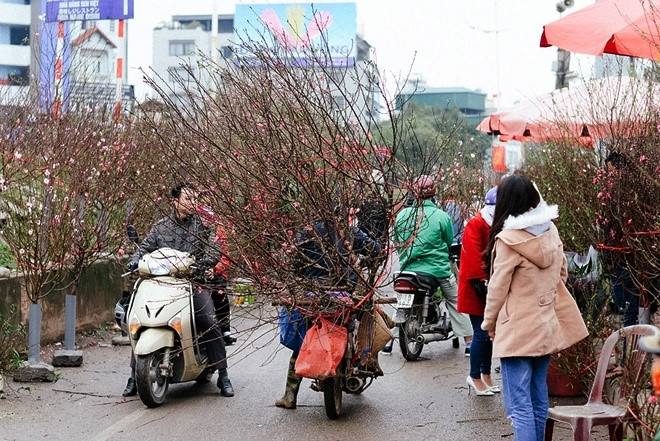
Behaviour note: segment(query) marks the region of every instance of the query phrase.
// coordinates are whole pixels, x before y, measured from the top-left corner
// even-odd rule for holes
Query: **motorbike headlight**
[[[182,335],[182,323],[180,314],[177,314],[177,315],[171,318],[168,322],[168,326],[169,326],[175,330],[181,337]]]
[[[137,332],[141,325],[141,324],[137,316],[133,316],[130,321],[129,328],[129,329],[131,336],[135,336]]]

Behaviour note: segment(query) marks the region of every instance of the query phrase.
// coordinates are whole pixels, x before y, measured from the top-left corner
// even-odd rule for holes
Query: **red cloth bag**
[[[307,331],[295,365],[295,372],[297,376],[320,380],[336,376],[336,370],[341,361],[346,349],[348,338],[347,331],[344,327],[336,325],[325,319],[319,318]]]

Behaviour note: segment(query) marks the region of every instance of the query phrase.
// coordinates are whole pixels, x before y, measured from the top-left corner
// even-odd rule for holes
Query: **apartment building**
[[[217,38],[213,35],[212,14],[198,14],[196,15],[173,15],[171,21],[153,30],[153,63],[154,77],[162,91],[168,95],[168,99],[185,104],[186,98],[181,84],[194,77],[207,81],[204,77],[208,72],[197,67],[201,57],[211,57],[215,49],[218,53],[215,57],[217,63],[232,63],[236,59],[234,42],[245,37],[235,35],[235,14],[217,15]],[[368,43],[353,32],[350,44],[354,45],[354,65],[333,65],[331,73],[335,78],[341,79],[342,89],[334,91],[332,105],[337,112],[345,112],[349,118],[354,118],[364,123],[373,122],[376,117],[375,91],[372,86],[377,79],[376,69],[370,59],[371,48]],[[345,98],[349,97],[356,101],[348,104]],[[191,72],[186,71],[189,65]],[[284,8],[288,5],[278,5]]]
[[[31,87],[38,88],[42,96],[53,92],[55,63],[59,56],[63,61],[63,86],[66,90],[66,105],[76,106],[86,103],[103,103],[110,106],[114,101],[116,93],[116,60],[118,53],[125,57],[128,38],[123,39],[122,48],[118,47],[117,20],[71,21],[65,23],[65,34],[59,55],[57,51],[57,23],[46,23],[46,0],[0,0],[0,105],[15,104],[17,96]],[[122,99],[127,110],[130,106],[133,98],[133,86],[122,84]],[[123,82],[127,77],[127,62],[123,63]],[[125,36],[128,36],[130,20],[126,20]]]
[[[28,83],[31,59],[30,35],[31,31],[31,0],[0,0],[0,97],[5,96],[15,97],[19,92],[20,86]]]

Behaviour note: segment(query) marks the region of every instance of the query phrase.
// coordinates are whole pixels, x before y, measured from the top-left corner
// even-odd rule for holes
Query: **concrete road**
[[[322,394],[309,389],[310,380],[304,380],[296,410],[286,410],[274,407],[274,401],[282,395],[290,352],[277,344],[272,307],[249,306],[235,309],[233,323],[238,329],[239,343],[231,347],[230,376],[236,392],[233,398],[222,397],[214,383],[201,386],[191,383],[172,385],[164,404],[156,409],[147,409],[138,398],[121,398],[129,370],[130,347],[112,347],[107,336],[98,345],[85,348],[83,367],[58,369],[59,379],[56,383],[15,383],[8,380],[9,389],[6,400],[0,400],[0,440],[80,440],[103,441],[175,439],[264,440],[490,440],[513,439],[512,430],[505,416],[501,396],[487,397],[468,396],[466,382],[469,360],[464,355],[463,348],[453,350],[451,342],[435,342],[426,346],[419,361],[413,363],[405,361],[396,346],[393,355],[379,357],[386,376],[378,378],[361,396],[344,395],[343,415],[334,422],[326,418]],[[555,440],[573,439],[568,429],[558,427],[555,431]],[[603,430],[593,440],[607,439]],[[256,319],[266,323],[255,328]]]

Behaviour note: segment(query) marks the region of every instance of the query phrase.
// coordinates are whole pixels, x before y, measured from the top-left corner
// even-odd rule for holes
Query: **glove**
[[[131,272],[135,271],[138,267],[138,262],[137,262],[132,261],[127,264],[126,269],[130,272]]]
[[[487,291],[487,286],[485,281],[476,279],[469,280],[473,286],[478,297],[484,300],[486,299],[488,290]]]
[[[217,261],[216,260],[209,257],[205,257],[198,260],[197,264],[200,269],[207,269],[212,268],[216,265]]]

